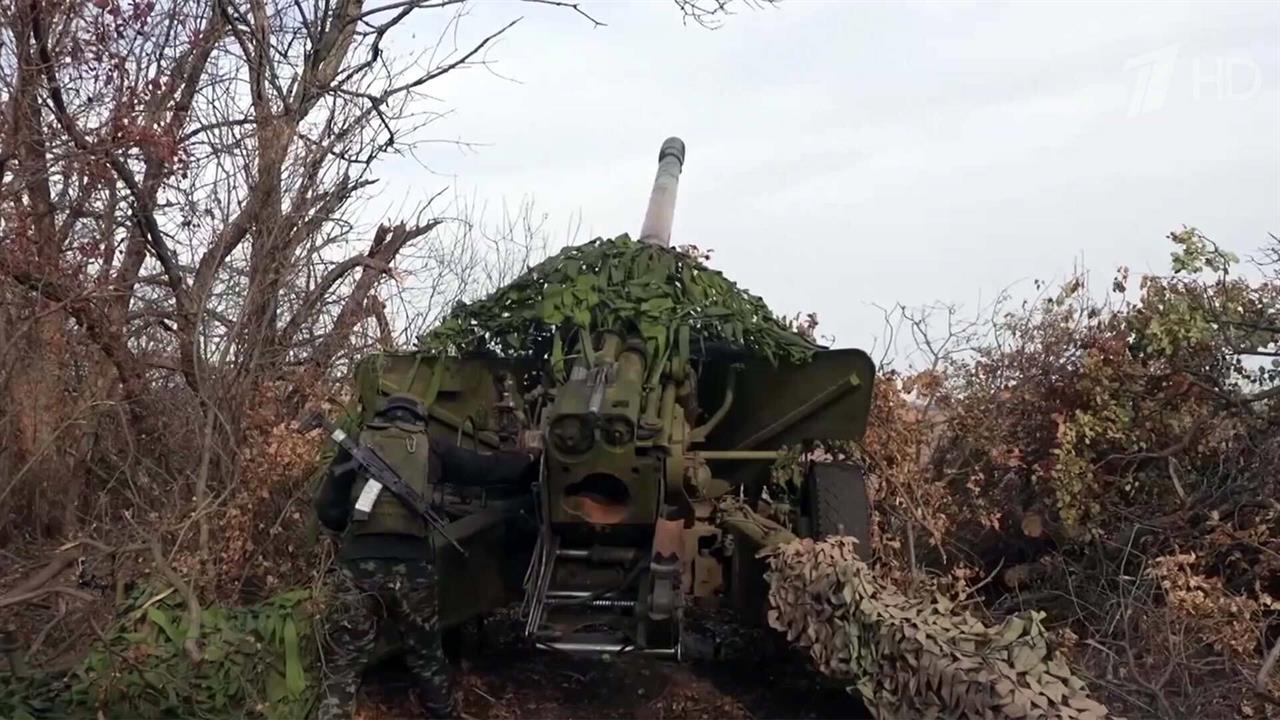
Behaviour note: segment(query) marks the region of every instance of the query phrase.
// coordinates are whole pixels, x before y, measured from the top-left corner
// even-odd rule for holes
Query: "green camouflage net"
[[[645,338],[656,357],[663,357],[674,344],[706,342],[725,342],[774,361],[806,362],[818,347],[783,324],[760,298],[745,291],[722,275],[677,249],[636,242],[623,234],[614,239],[598,239],[560,251],[488,297],[456,308],[440,325],[419,337],[419,348],[428,352],[449,353],[489,349],[506,356],[548,359],[559,367],[576,331],[613,330],[625,335],[635,334]]]
[[[997,627],[987,626],[940,595],[912,599],[875,577],[870,568],[856,557],[855,539],[837,536],[820,541],[798,540],[773,549],[769,562],[769,625],[786,633],[790,642],[808,648],[812,659],[825,675],[856,682],[853,687],[877,718],[1069,718],[1091,720],[1109,717],[1106,707],[1089,698],[1083,682],[1074,676],[1063,659],[1051,657],[1039,613],[1010,617]]]

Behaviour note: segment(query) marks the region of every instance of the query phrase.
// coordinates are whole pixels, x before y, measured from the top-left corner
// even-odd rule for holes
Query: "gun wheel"
[[[851,463],[813,463],[806,478],[804,499],[810,537],[817,539],[833,535],[853,536],[869,554],[870,536],[870,507],[863,468]]]

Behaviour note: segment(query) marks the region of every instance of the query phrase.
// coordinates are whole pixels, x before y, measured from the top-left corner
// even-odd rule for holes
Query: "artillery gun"
[[[566,350],[557,334],[552,361],[543,353],[441,353],[433,350],[374,354],[357,365],[360,418],[367,419],[382,394],[413,393],[429,408],[433,433],[482,450],[536,444],[544,449],[539,480],[534,489],[476,491],[439,486],[437,499],[449,519],[448,534],[468,550],[466,559],[441,537],[435,542],[442,579],[441,614],[446,629],[518,601],[525,634],[540,646],[586,655],[637,652],[676,658],[686,655],[684,615],[690,603],[732,606],[748,624],[765,619],[766,589],[759,549],[800,536],[850,535],[869,543],[869,511],[862,473],[854,463],[806,462],[798,483],[771,483],[771,469],[783,451],[811,441],[860,441],[869,413],[875,365],[860,349],[825,349],[795,336],[805,359],[760,357],[741,344],[702,336],[693,322],[669,327],[671,342],[664,344],[626,324],[586,332],[581,321]],[[669,252],[676,196],[686,151],[682,140],[665,140],[638,242]]]

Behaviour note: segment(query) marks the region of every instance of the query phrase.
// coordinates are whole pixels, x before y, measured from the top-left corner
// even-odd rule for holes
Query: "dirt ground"
[[[783,654],[764,660],[748,646],[724,660],[675,662],[658,658],[626,655],[610,660],[579,658],[531,647],[520,640],[509,620],[490,620],[483,647],[466,651],[457,674],[466,714],[478,720],[521,719],[611,718],[645,720],[736,718],[841,719],[869,717],[865,707],[841,687],[824,681],[805,666],[804,659]],[[393,663],[371,674],[359,717],[368,720],[412,716],[417,706],[404,700],[411,695],[405,672]]]

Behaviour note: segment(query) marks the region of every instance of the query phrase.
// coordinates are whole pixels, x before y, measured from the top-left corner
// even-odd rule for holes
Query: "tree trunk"
[[[71,470],[66,446],[74,446],[74,438],[57,435],[66,417],[68,402],[61,382],[68,370],[67,314],[55,304],[37,294],[32,296],[28,308],[35,320],[25,338],[20,338],[24,352],[9,385],[9,402],[16,419],[18,464],[27,468],[21,480],[30,490],[32,528],[40,535],[61,532],[61,489],[58,485]],[[13,128],[16,156],[15,173],[27,202],[29,251],[41,269],[57,268],[60,252],[49,183],[43,112],[37,92],[42,82],[34,47],[32,5],[20,2],[13,19],[18,69],[13,105]]]

